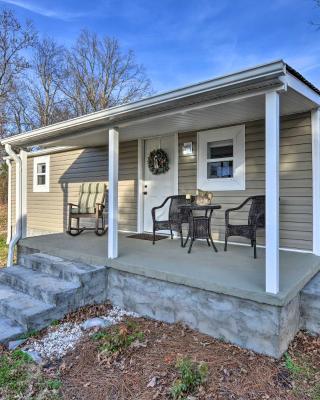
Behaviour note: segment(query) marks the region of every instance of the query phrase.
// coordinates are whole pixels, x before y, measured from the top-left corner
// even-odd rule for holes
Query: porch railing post
[[[113,259],[118,257],[118,180],[119,158],[119,133],[118,128],[110,128],[109,131],[109,159],[108,178],[109,182],[108,191],[108,258]]]
[[[313,198],[313,254],[320,256],[320,108],[314,109],[311,114],[312,136],[312,176]]]
[[[266,106],[265,115],[265,139],[266,143],[265,147],[266,163],[266,184],[265,188],[266,192],[266,292],[277,294],[279,291],[279,139],[280,134],[279,129],[280,119],[279,110],[279,94],[275,91],[266,94],[265,101]]]

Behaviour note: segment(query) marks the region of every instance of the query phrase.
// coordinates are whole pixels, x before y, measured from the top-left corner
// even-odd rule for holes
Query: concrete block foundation
[[[221,339],[251,350],[277,358],[283,354],[299,329],[300,309],[300,296],[298,295],[285,306],[279,306],[264,304],[227,295],[221,294],[133,274],[109,268],[108,277],[108,298],[116,305],[148,317],[171,323],[182,322],[199,331],[216,338]]]

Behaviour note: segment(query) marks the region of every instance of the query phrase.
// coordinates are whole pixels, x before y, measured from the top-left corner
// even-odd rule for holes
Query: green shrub
[[[128,323],[113,328],[111,331],[101,331],[92,336],[93,340],[101,341],[100,348],[100,352],[109,357],[115,354],[118,354],[122,352],[132,344],[133,342],[138,341],[140,342],[144,340],[144,334],[138,330],[138,325],[129,321]]]
[[[187,358],[183,358],[177,361],[176,368],[179,370],[180,378],[176,380],[171,388],[171,394],[173,398],[179,400],[183,399],[187,396],[195,392],[198,387],[203,384],[206,380],[208,373],[208,367],[206,363],[195,363]]]

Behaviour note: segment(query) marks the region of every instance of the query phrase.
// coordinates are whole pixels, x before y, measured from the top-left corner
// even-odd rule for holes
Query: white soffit
[[[265,107],[265,95],[261,95],[249,98],[212,106],[201,109],[191,110],[186,112],[180,111],[175,114],[161,116],[154,118],[137,121],[120,129],[120,140],[123,141],[178,132],[194,131],[225,126],[255,120],[264,119]],[[62,138],[46,143],[50,146],[81,146],[86,147],[103,145],[107,143],[107,127],[98,129],[85,131],[76,135]],[[306,98],[295,91],[289,88],[287,92],[282,92],[280,98],[280,103],[281,115],[287,115],[309,111],[314,107],[314,104]]]

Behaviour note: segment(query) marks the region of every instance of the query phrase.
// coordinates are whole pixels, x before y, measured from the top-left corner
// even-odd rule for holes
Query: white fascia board
[[[320,95],[318,94],[307,85],[293,75],[289,72],[287,72],[285,76],[279,78],[286,85],[295,91],[299,93],[311,101],[315,103],[315,105],[319,106],[320,104]]]
[[[206,81],[191,85],[178,89],[146,98],[126,105],[117,106],[104,110],[82,116],[24,133],[12,136],[1,141],[1,144],[18,144],[29,139],[33,139],[41,136],[43,139],[57,133],[73,128],[80,128],[92,122],[98,122],[103,120],[112,122],[116,118],[130,112],[141,110],[147,107],[154,106],[170,101],[180,99],[189,96],[223,88],[236,84],[248,82],[257,79],[269,78],[274,77],[279,77],[285,74],[285,63],[281,60],[276,61],[247,69]]]

